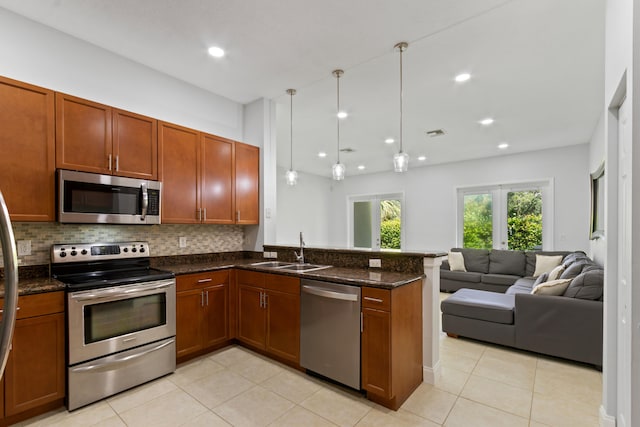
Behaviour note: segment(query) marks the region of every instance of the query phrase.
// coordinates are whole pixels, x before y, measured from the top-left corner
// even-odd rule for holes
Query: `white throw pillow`
[[[531,292],[531,294],[540,295],[544,295],[559,296],[564,294],[570,283],[572,279],[559,279],[557,280],[549,281],[541,283],[535,286]]]
[[[558,279],[564,271],[565,269],[564,265],[560,264],[562,265],[559,265],[549,272],[548,277],[546,281],[553,281]]]
[[[552,270],[562,262],[563,256],[561,255],[553,256],[549,256],[536,254],[536,258],[535,271],[532,277],[537,277],[541,274]]]
[[[450,271],[462,271],[466,272],[467,271],[465,267],[463,254],[460,252],[449,252],[448,256],[448,260],[450,267]]]

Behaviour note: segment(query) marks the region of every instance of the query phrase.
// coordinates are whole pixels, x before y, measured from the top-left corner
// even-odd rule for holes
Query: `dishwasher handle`
[[[313,286],[303,285],[302,288],[302,292],[326,298],[357,302],[359,298],[357,294],[350,294],[333,291]]]

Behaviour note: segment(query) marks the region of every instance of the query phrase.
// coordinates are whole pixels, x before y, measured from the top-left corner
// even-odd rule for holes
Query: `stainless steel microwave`
[[[58,221],[62,223],[101,223],[124,224],[160,224],[160,202],[161,182],[65,170],[58,170]]]

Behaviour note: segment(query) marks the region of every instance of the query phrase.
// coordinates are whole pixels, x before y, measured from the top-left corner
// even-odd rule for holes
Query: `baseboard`
[[[606,411],[602,405],[601,404],[599,411],[599,423],[600,427],[615,427],[616,425],[616,418],[613,416],[607,414]]]
[[[441,365],[439,359],[434,367],[423,366],[423,382],[435,385],[440,380],[441,372]]]

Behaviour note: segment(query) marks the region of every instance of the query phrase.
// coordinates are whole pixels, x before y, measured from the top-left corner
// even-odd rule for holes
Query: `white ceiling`
[[[589,142],[603,107],[604,45],[604,0],[273,0],[91,0],[0,0],[0,6],[242,104],[263,97],[277,100],[278,165],[289,167],[289,99],[284,90],[295,87],[293,114],[294,169],[327,176],[336,158],[336,82],[331,73],[336,67],[346,70],[341,82],[341,105],[350,115],[341,122],[341,145],[356,151],[340,155],[349,175],[391,170],[391,157],[399,147],[382,142],[388,137],[399,138],[399,54],[392,49],[398,41],[410,42],[404,58],[404,150],[410,154],[413,167]],[[215,60],[205,52],[210,45],[219,45],[227,51],[227,57]],[[471,81],[457,85],[452,78],[464,70],[472,74]],[[444,128],[446,136],[427,138],[426,130]],[[477,121],[490,116],[496,120],[491,127],[482,127]],[[496,145],[506,141],[511,147],[499,152]],[[327,151],[327,159],[318,159],[317,151]],[[418,154],[429,157],[424,163],[417,160]],[[355,168],[360,164],[367,166],[363,172]]]

